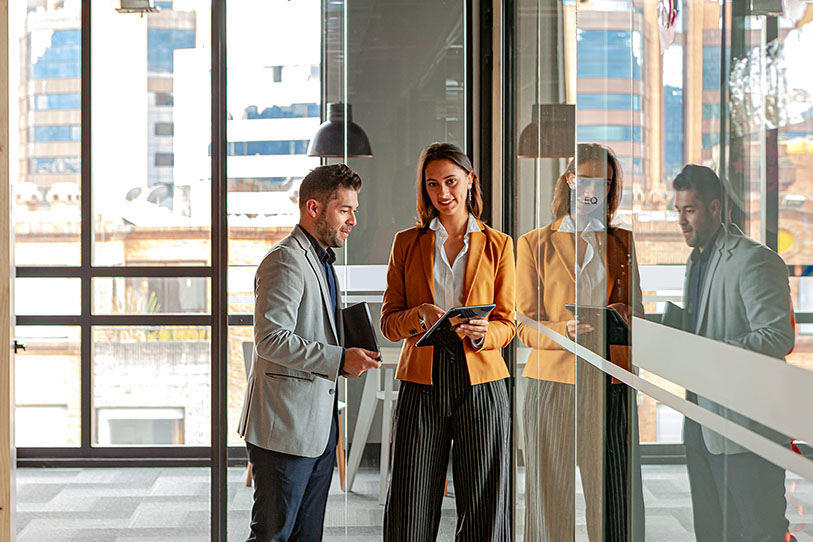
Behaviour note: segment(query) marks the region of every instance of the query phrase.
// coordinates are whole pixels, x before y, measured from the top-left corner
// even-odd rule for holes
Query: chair
[[[343,413],[346,407],[346,402],[338,401],[337,409],[338,411],[338,441],[336,449],[337,461],[341,489],[344,490],[345,486],[346,465],[345,460],[345,451],[343,439]],[[253,341],[244,341],[242,344],[243,355],[246,374],[246,380],[251,373],[254,353],[254,345]],[[252,471],[252,464],[248,462],[247,467],[245,483],[247,487],[251,487],[253,478]]]
[[[384,387],[382,391],[380,380],[381,371],[376,369],[367,371],[361,398],[358,408],[357,418],[349,461],[347,491],[351,491],[360,465],[363,452],[377,407],[378,401],[382,402],[380,466],[379,504],[384,504],[386,500],[392,432],[392,415],[394,403],[397,401],[398,391],[393,389],[395,365],[384,365],[383,370]]]

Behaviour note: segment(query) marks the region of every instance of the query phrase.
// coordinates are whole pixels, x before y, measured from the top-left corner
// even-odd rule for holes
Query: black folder
[[[371,314],[367,302],[360,302],[342,309],[341,313],[344,335],[344,346],[347,348],[358,347],[366,349],[371,351],[380,352],[372,322]]]
[[[677,329],[682,330],[683,328],[683,309],[678,306],[671,301],[667,301],[664,307],[661,319],[661,324]]]

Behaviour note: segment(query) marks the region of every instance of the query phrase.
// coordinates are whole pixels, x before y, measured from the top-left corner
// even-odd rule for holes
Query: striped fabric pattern
[[[391,477],[384,517],[384,540],[388,542],[433,542],[437,535],[447,467],[451,451],[457,513],[457,540],[463,542],[506,542],[511,539],[508,486],[509,478],[510,425],[509,404],[506,382],[502,380],[471,386],[462,343],[447,347],[436,347],[433,358],[433,386],[402,382],[395,414]]]
[[[628,388],[620,384],[610,384],[608,376],[579,359],[576,385],[549,381],[533,380],[527,382],[523,414],[526,432],[526,504],[524,541],[529,542],[555,542],[574,539],[575,509],[575,466],[578,465],[584,491],[589,539],[618,542],[643,540],[643,500],[640,482],[640,463],[634,460],[627,441],[631,436],[637,441],[637,430],[630,436],[628,429],[629,409]],[[633,505],[631,511],[628,505],[630,483],[633,488]],[[633,518],[633,531],[628,533],[630,512]]]

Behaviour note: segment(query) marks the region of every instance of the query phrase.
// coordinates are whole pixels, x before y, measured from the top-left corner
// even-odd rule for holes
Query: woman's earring
[[[472,204],[472,191],[470,187],[468,189],[468,198],[469,204]]]

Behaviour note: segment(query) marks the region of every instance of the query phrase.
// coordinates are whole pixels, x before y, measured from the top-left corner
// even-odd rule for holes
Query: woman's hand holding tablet
[[[448,311],[417,341],[416,346],[434,346],[454,343],[462,338],[458,330],[465,336],[484,334],[488,326],[487,317],[496,306],[495,304],[454,307]],[[485,320],[485,326],[477,322]]]

